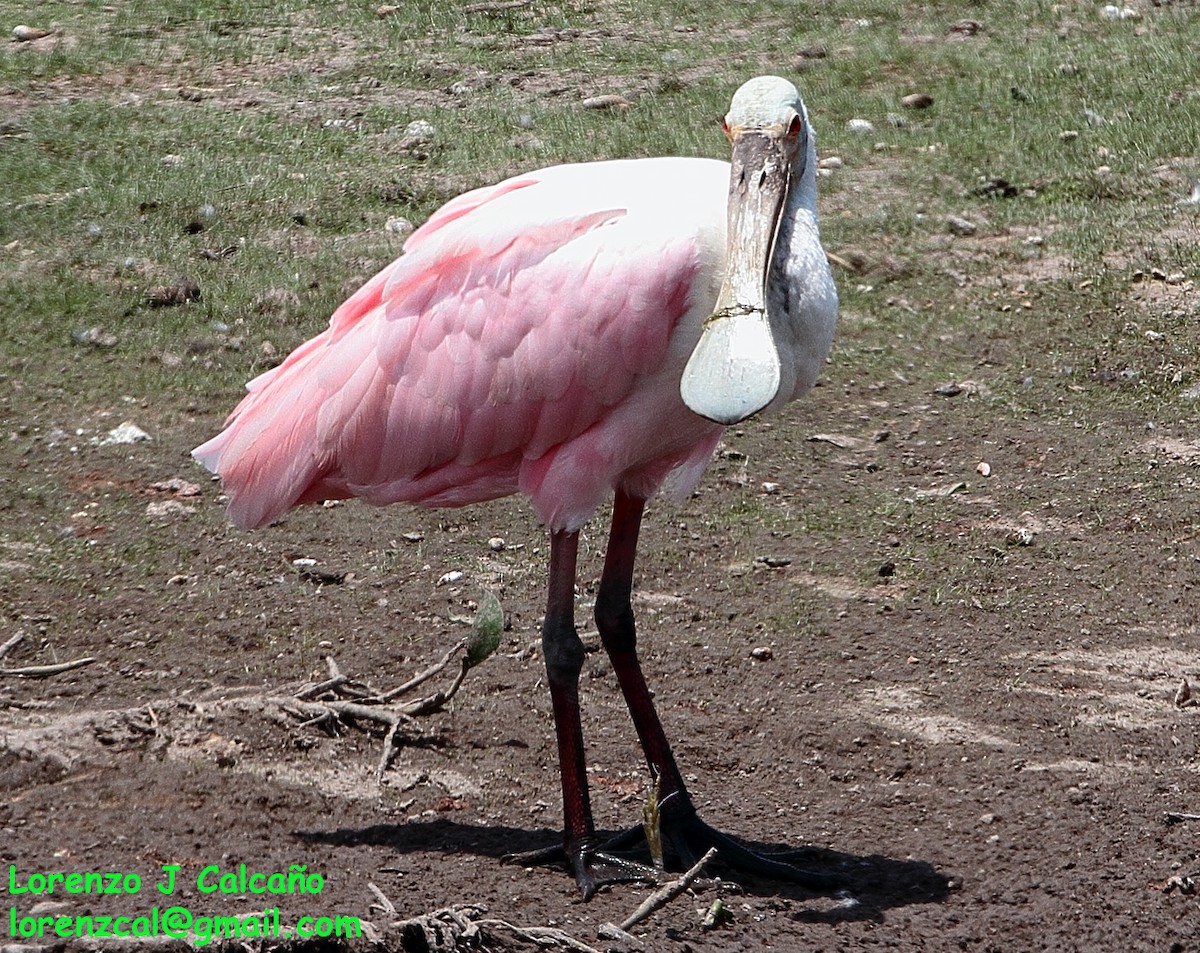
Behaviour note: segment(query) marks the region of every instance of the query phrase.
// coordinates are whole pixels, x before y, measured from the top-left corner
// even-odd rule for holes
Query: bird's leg
[[[619,492],[616,496],[608,545],[595,607],[595,616],[600,635],[627,703],[645,755],[658,787],[660,805],[672,800],[691,803],[643,675],[636,652],[636,632],[631,600],[633,571],[644,500]]]
[[[715,846],[725,864],[758,875],[797,882],[818,888],[836,885],[837,878],[827,873],[799,868],[789,861],[800,852],[768,855],[758,853],[699,819],[674,758],[639,663],[636,651],[636,631],[631,602],[632,580],[637,543],[645,501],[617,491],[609,542],[594,611],[602,642],[626,700],[657,789],[658,821],[664,844],[671,846],[684,866],[690,866],[710,847]],[[608,846],[615,848],[627,844],[636,830]]]
[[[585,650],[574,625],[574,592],[578,543],[578,533],[557,531],[551,537],[549,592],[542,641],[556,730],[563,797],[564,839],[562,851],[585,898],[590,898],[600,886],[609,883],[636,880],[655,879],[653,869],[602,853],[595,832],[589,797],[579,703],[579,680]],[[510,859],[520,862],[537,862],[561,855],[554,850],[521,855]]]

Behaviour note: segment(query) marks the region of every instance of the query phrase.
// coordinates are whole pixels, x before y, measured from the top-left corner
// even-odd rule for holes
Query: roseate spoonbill
[[[779,406],[811,389],[832,343],[837,296],[817,230],[815,141],[797,88],[779,77],[758,77],[738,89],[723,125],[732,145],[732,163],[682,157],[564,165],[524,174],[451,200],[408,239],[403,253],[336,310],[326,331],[297,348],[282,364],[253,380],[223,432],[194,451],[194,456],[223,479],[231,519],[240,527],[263,527],[297,504],[355,496],[376,504],[461,505],[520,492],[528,496],[550,532],[549,593],[542,640],[558,743],[565,823],[562,851],[585,897],[607,882],[645,878],[654,872],[600,845],[590,811],[578,693],[584,650],[573,623],[578,532],[607,494],[615,494],[609,542],[595,605],[596,622],[656,783],[663,846],[684,863],[716,844],[725,862],[762,874],[827,886],[830,875],[798,868],[784,855],[758,854],[699,820],[640,670],[630,598],[637,540],[646,500],[665,485],[681,496],[694,488],[725,426]]]

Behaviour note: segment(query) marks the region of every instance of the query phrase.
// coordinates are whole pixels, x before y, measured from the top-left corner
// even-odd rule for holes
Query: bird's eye
[[[788,135],[792,137],[798,136],[803,127],[803,121],[800,115],[795,115],[791,121],[788,131]]]

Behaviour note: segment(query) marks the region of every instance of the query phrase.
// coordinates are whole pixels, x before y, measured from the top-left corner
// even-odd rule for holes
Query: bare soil
[[[1174,702],[1183,679],[1200,688],[1195,521],[1189,503],[1200,447],[1186,432],[1113,410],[1102,429],[1012,418],[971,388],[944,398],[922,383],[859,381],[835,362],[823,387],[780,418],[731,433],[697,495],[679,507],[656,503],[647,519],[637,600],[645,667],[703,815],[732,832],[765,845],[807,845],[845,877],[845,888],[825,894],[721,871],[635,929],[648,949],[1196,950],[1199,933],[1197,821],[1167,817],[1198,812],[1197,708]],[[245,535],[223,524],[218,486],[201,478],[184,454],[219,421],[217,404],[187,417],[134,408],[153,441],[131,446],[62,446],[42,436],[16,441],[19,478],[47,488],[45,545],[2,544],[6,631],[25,634],[0,664],[8,669],[92,656],[96,663],[55,677],[0,679],[0,863],[17,874],[97,870],[139,874],[137,895],[9,897],[17,913],[140,913],[159,900],[152,888],[165,864],[182,867],[178,901],[197,915],[246,913],[266,904],[252,894],[199,894],[195,879],[207,865],[275,872],[302,863],[325,880],[319,896],[279,896],[282,918],[351,914],[372,922],[385,949],[405,948],[391,922],[462,904],[518,926],[553,926],[595,949],[625,948],[597,936],[598,924],[628,917],[650,888],[620,885],[583,904],[565,872],[501,865],[502,855],[556,841],[561,819],[552,725],[537,642],[546,545],[519,500],[448,513],[346,506],[300,510],[271,530]],[[367,726],[304,726],[258,699],[325,677],[327,655],[345,672],[385,688],[401,683],[459,641],[481,588],[499,594],[510,624],[499,653],[471,673],[448,709],[399,734],[392,767],[376,782],[382,739]],[[585,719],[598,824],[614,832],[639,820],[647,782],[623,704],[602,653],[591,654],[584,677]],[[602,555],[603,524],[588,535],[579,588],[579,623],[591,645],[589,602]],[[701,914],[719,897],[733,920],[706,931]],[[173,476],[200,483],[199,496],[151,487]],[[491,934],[488,949],[532,949],[510,935]],[[392,901],[395,915],[377,909],[371,883]],[[297,556],[315,560],[318,573],[297,571]]]

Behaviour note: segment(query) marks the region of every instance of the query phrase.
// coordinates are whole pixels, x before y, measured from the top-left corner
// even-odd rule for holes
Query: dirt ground
[[[778,417],[729,432],[697,493],[679,505],[654,501],[646,517],[635,597],[644,668],[698,807],[708,821],[757,844],[806,846],[845,883],[826,893],[734,875],[720,868],[633,929],[637,942],[601,938],[600,924],[625,920],[653,888],[621,884],[584,903],[564,871],[501,864],[503,855],[556,842],[562,821],[551,712],[538,643],[548,546],[527,505],[515,499],[453,512],[313,506],[253,535],[227,526],[218,488],[187,454],[216,431],[236,392],[108,407],[19,393],[23,356],[0,369],[30,416],[4,433],[6,493],[0,506],[0,875],[10,893],[0,908],[0,951],[146,948],[146,942],[23,936],[21,924],[57,915],[148,915],[152,907],[185,906],[197,917],[242,915],[277,905],[285,929],[302,917],[361,917],[370,935],[353,943],[228,940],[209,949],[427,949],[401,923],[449,907],[485,926],[433,949],[722,951],[1200,951],[1200,644],[1196,497],[1200,451],[1194,404],[1152,397],[1151,379],[1162,367],[1158,314],[1200,316],[1192,285],[1131,284],[1119,312],[1079,318],[1110,329],[1076,345],[1058,307],[1018,277],[998,283],[995,296],[1032,302],[999,323],[903,341],[847,311],[823,385]],[[384,690],[404,683],[464,639],[482,591],[498,595],[508,622],[499,652],[469,674],[448,706],[396,731],[394,758],[377,781],[384,739],[378,724],[296,717],[294,694],[338,671]],[[647,789],[644,763],[589,615],[605,543],[602,517],[585,532],[576,618],[591,650],[584,673],[584,720],[596,823],[614,833],[640,820]],[[202,870],[272,872],[300,865],[323,878],[319,894],[199,891]],[[101,895],[38,894],[38,877],[61,870],[136,875],[141,889]],[[879,371],[844,358],[876,348],[911,352],[909,372]],[[958,383],[929,376],[921,362],[936,351],[964,368]],[[106,446],[103,435],[128,418],[153,439]],[[87,361],[118,360],[81,352],[63,360],[63,374],[87,374]],[[153,888],[176,865],[179,889],[168,899]],[[452,665],[405,698],[449,685]],[[719,899],[730,917],[708,928],[703,917]],[[55,675],[21,669],[92,659]],[[559,932],[526,939],[501,924]],[[1194,348],[1181,338],[1179,362],[1194,363]]]
[[[649,950],[1196,950],[1200,944],[1197,831],[1198,811],[1197,708],[1174,700],[1185,678],[1200,689],[1195,523],[1190,504],[1200,447],[1181,426],[1114,409],[1102,427],[1073,427],[1068,409],[1052,420],[1007,419],[973,386],[943,397],[932,380],[871,384],[835,362],[822,388],[779,418],[730,433],[696,496],[680,505],[655,504],[647,518],[637,598],[645,667],[703,815],[732,832],[764,844],[810,845],[846,878],[844,889],[823,893],[751,879],[704,880],[634,930]],[[9,896],[15,915],[145,913],[165,864],[182,868],[176,901],[198,915],[244,914],[266,905],[250,893],[200,894],[195,883],[203,868],[320,872],[322,892],[278,897],[284,927],[300,916],[353,915],[372,922],[387,949],[406,948],[392,923],[456,905],[521,927],[554,927],[593,949],[627,948],[597,936],[598,924],[628,917],[651,888],[620,885],[583,904],[564,872],[501,865],[502,854],[555,842],[561,817],[551,718],[537,641],[546,545],[527,508],[515,500],[461,511],[374,510],[355,504],[298,511],[270,530],[245,535],[224,525],[218,489],[184,455],[220,420],[217,406],[179,417],[145,406],[134,414],[155,440],[130,446],[60,446],[43,434],[14,441],[19,479],[54,486],[46,545],[3,544],[3,588],[10,633],[24,634],[0,664],[9,668],[95,657],[95,663],[54,677],[0,680],[0,861],[20,887],[35,873],[96,870],[138,874],[142,891],[114,896]],[[356,727],[306,726],[263,700],[327,676],[326,655],[345,673],[388,689],[434,661],[460,639],[482,588],[499,594],[509,626],[499,653],[471,673],[447,710],[398,733],[395,761],[377,785],[381,735]],[[597,824],[614,832],[640,819],[646,781],[629,722],[603,653],[591,653],[584,676],[585,714]],[[580,572],[579,625],[595,647],[588,611],[604,542],[600,524],[588,534]],[[484,949],[534,949],[508,933],[490,932]],[[720,897],[733,919],[705,930],[701,916]],[[370,883],[396,907],[384,913]]]

